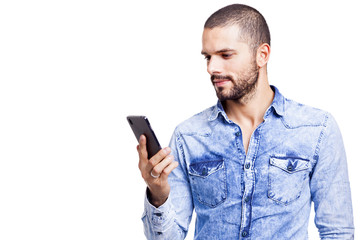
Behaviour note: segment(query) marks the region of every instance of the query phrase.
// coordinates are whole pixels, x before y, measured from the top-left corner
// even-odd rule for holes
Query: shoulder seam
[[[328,121],[329,117],[329,113],[328,112],[325,116],[325,119],[322,125],[323,125],[323,127],[319,135],[318,141],[315,149],[314,156],[313,158],[317,161],[319,158],[320,147],[321,143],[322,143],[326,128],[327,128]]]

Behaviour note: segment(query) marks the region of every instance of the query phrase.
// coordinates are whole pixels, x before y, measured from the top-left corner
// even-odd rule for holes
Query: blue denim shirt
[[[196,213],[195,239],[217,240],[222,239],[292,239],[308,239],[307,233],[311,202],[314,201],[315,223],[319,231],[321,239],[353,239],[354,231],[352,207],[345,152],[340,131],[334,119],[329,113],[297,103],[284,97],[276,88],[272,87],[275,94],[272,104],[266,111],[263,122],[256,128],[251,137],[247,154],[243,146],[241,128],[229,119],[220,103],[194,116],[177,127],[171,140],[170,146],[175,159],[180,164],[169,176],[171,192],[167,201],[157,209],[146,200],[143,219],[147,239],[173,239],[177,240],[185,238],[194,208]]]

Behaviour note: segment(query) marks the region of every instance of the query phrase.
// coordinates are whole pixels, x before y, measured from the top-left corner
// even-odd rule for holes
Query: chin
[[[237,93],[231,92],[227,92],[221,91],[223,92],[217,92],[217,96],[218,98],[221,102],[224,101],[230,100],[235,101],[242,101],[240,100],[245,99],[246,94],[242,92],[235,92]]]

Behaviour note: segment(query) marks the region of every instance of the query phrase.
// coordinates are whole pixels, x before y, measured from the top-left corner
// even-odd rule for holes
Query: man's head
[[[267,43],[270,47],[270,34],[268,26],[263,16],[255,9],[249,6],[241,4],[233,4],[220,9],[214,13],[209,17],[205,23],[204,28],[212,29],[218,27],[222,28],[223,27],[230,26],[234,25],[238,27],[239,31],[239,40],[245,42],[249,45],[250,49],[256,53],[258,47],[264,43]]]
[[[204,27],[203,38],[203,46],[202,53],[205,57],[207,61],[207,68],[216,91],[218,97],[220,101],[231,100],[242,100],[246,102],[256,90],[260,70],[260,75],[266,72],[266,66],[270,52],[270,36],[268,28],[264,18],[258,11],[245,5],[235,4],[223,8],[212,14],[206,22]]]

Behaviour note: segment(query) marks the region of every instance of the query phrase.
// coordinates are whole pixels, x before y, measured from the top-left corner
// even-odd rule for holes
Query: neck
[[[266,111],[271,104],[274,97],[274,93],[271,88],[268,82],[266,73],[262,78],[260,73],[258,83],[254,91],[245,96],[241,99],[235,100],[228,100],[223,103],[225,111],[229,119],[236,123],[240,126],[245,126],[254,128],[260,124],[263,120],[264,115]]]

